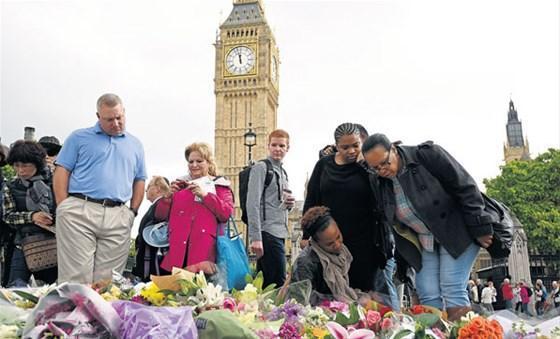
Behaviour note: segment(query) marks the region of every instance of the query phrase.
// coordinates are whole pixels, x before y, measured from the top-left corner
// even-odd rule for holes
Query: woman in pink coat
[[[169,251],[160,265],[165,271],[171,271],[173,267],[185,268],[192,272],[204,271],[207,275],[216,273],[216,232],[218,223],[225,223],[233,211],[233,196],[229,181],[222,177],[216,177],[216,166],[209,146],[204,143],[193,143],[186,148],[184,157],[188,160],[189,175],[179,179],[172,184],[172,188],[175,192],[172,197],[171,210],[169,217]]]

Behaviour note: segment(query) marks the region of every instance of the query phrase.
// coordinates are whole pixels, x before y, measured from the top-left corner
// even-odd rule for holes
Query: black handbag
[[[507,258],[511,252],[511,249],[513,241],[513,235],[515,224],[517,221],[510,209],[502,203],[482,193],[485,205],[485,211],[495,216],[498,222],[492,223],[493,231],[493,240],[492,245],[487,248],[486,249],[493,259],[500,259]]]

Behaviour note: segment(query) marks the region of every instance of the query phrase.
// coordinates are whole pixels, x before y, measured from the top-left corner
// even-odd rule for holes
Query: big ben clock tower
[[[261,159],[266,157],[267,136],[277,126],[278,90],[278,74],[279,58],[274,36],[265,18],[262,0],[234,0],[232,12],[220,27],[215,44],[215,76],[214,81],[216,100],[215,131],[215,147],[216,159],[220,174],[227,176],[232,182],[236,199],[238,200],[238,174],[248,162],[248,149],[244,144],[244,135],[250,127],[256,135],[256,145],[252,150],[252,159]],[[239,220],[239,201],[236,202],[236,219]]]

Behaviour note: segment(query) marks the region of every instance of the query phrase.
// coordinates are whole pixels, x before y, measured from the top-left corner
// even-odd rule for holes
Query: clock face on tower
[[[230,50],[226,57],[225,63],[228,71],[233,75],[243,75],[248,73],[252,71],[255,66],[255,62],[256,60],[254,51],[250,47],[246,46],[237,46]]]

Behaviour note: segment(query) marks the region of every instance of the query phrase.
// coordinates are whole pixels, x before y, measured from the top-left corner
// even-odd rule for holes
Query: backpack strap
[[[265,179],[264,186],[261,197],[261,204],[263,207],[263,221],[266,220],[266,215],[265,196],[265,192],[268,187],[272,181],[272,180],[274,176],[274,172],[272,162],[268,159],[266,159],[260,160],[266,164],[266,174]]]

